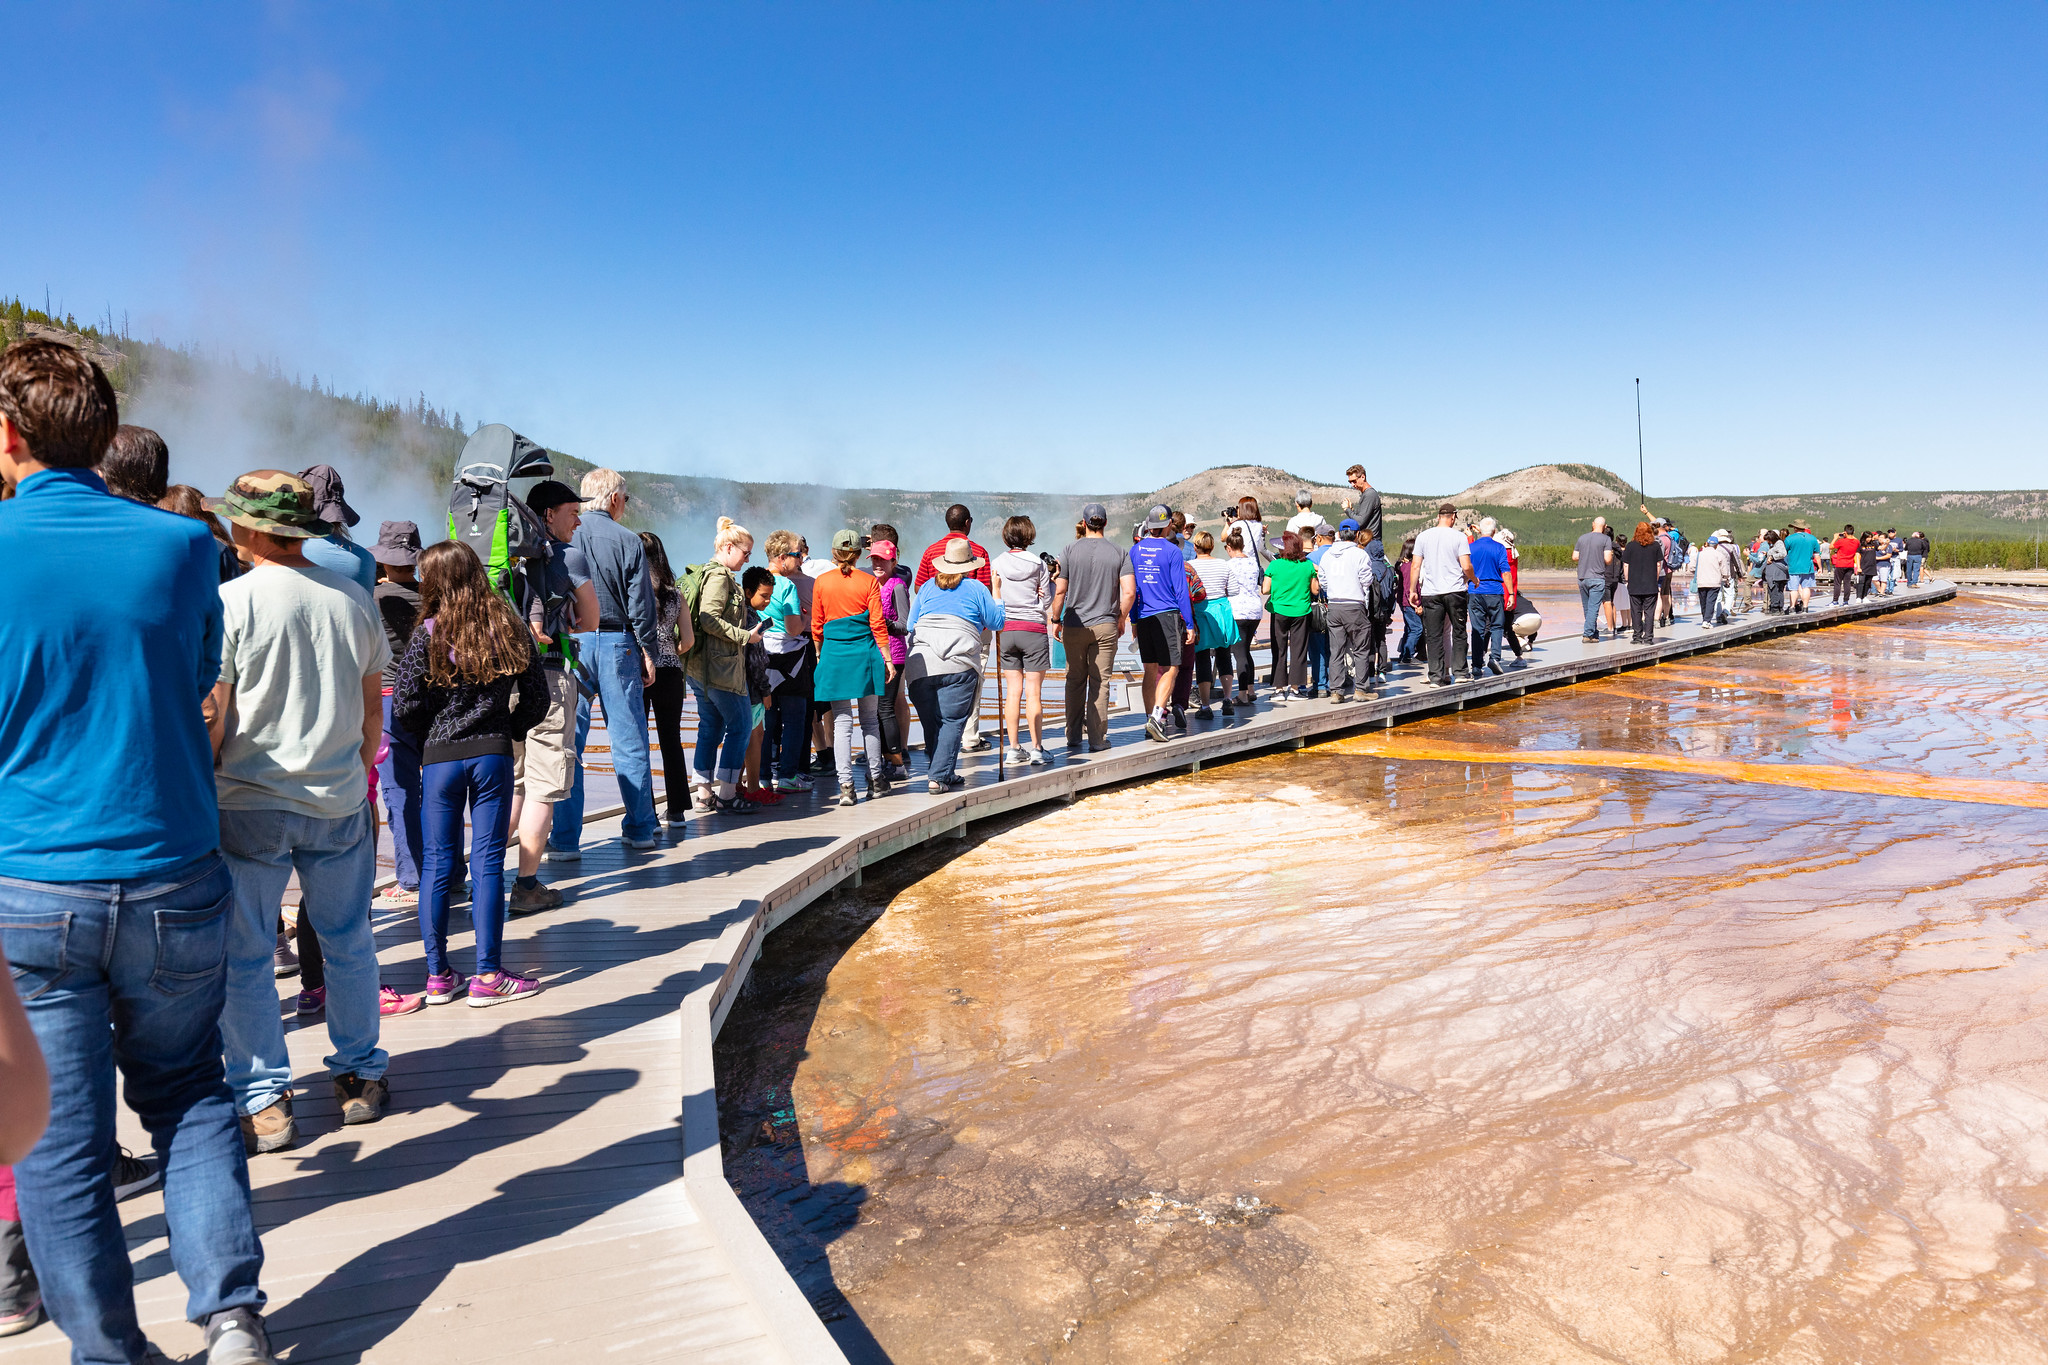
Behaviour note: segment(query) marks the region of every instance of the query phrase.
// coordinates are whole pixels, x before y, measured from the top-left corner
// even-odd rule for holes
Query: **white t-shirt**
[[[1312,531],[1324,518],[1311,508],[1297,513],[1286,524],[1286,529],[1298,533],[1305,531]]]
[[[1421,595],[1440,595],[1467,591],[1469,585],[1464,577],[1462,561],[1469,553],[1467,540],[1457,528],[1438,525],[1425,530],[1417,537],[1414,556],[1421,562]]]
[[[373,597],[354,582],[324,567],[263,565],[221,585],[223,632],[220,680],[234,689],[215,777],[220,807],[238,810],[282,810],[321,819],[342,819],[361,809],[367,797],[367,778],[360,755],[364,717],[363,679],[386,670],[392,657]]]

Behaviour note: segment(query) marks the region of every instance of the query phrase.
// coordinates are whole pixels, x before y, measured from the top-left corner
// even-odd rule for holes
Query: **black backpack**
[[[500,423],[481,427],[468,441],[457,461],[449,500],[448,537],[468,544],[483,563],[492,586],[520,609],[526,605],[525,561],[547,559],[552,552],[544,524],[509,487],[512,479],[551,476],[555,471],[547,450]]]

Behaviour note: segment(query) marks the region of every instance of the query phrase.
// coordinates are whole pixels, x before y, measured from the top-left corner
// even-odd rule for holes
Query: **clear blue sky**
[[[12,6],[9,13],[8,216],[0,291],[130,315],[134,331],[265,352],[349,388],[428,398],[618,467],[932,487],[1140,488],[1210,465],[1253,459],[1332,479],[1356,457],[1389,489],[1439,493],[1532,461],[1584,459],[1633,472],[1632,379],[1643,376],[1653,493],[2041,485],[2048,422],[2048,7],[2027,5],[766,5],[661,6],[622,20],[604,6]]]

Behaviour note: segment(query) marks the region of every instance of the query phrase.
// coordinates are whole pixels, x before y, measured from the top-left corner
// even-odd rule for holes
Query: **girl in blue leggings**
[[[465,543],[451,541],[430,546],[420,557],[420,622],[397,666],[391,705],[396,718],[421,741],[423,859],[418,913],[429,973],[426,1002],[444,1005],[465,994],[472,1008],[535,995],[542,987],[536,979],[505,970],[499,958],[504,918],[504,863],[508,808],[513,791],[513,745],[546,715],[549,696],[538,652],[528,628],[489,584],[482,565]],[[466,810],[471,828],[470,867],[475,974],[466,980],[447,959],[446,932],[450,894],[461,864],[461,841]]]

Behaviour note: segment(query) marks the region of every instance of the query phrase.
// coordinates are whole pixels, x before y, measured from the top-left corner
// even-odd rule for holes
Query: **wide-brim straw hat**
[[[932,568],[935,573],[956,574],[970,573],[983,567],[987,561],[975,555],[969,542],[964,538],[953,538],[948,541],[942,554],[933,560]]]

